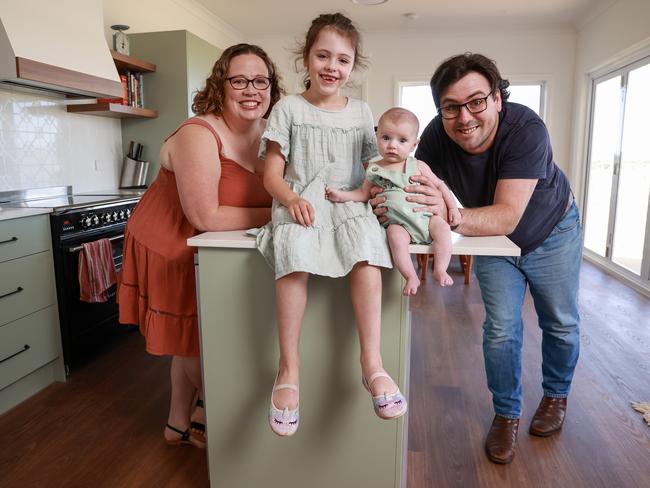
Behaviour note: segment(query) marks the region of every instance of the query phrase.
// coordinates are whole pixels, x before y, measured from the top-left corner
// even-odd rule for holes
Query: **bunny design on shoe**
[[[298,428],[299,424],[299,405],[297,405],[295,409],[291,410],[286,407],[282,410],[277,408],[273,402],[273,393],[279,390],[286,389],[290,389],[296,391],[298,394],[298,386],[293,384],[279,384],[277,385],[274,383],[271,399],[268,419],[270,427],[274,433],[282,437],[294,435]]]
[[[401,417],[407,412],[408,408],[407,402],[405,398],[398,388],[395,392],[391,393],[385,392],[382,395],[372,396],[373,405],[376,415],[382,419],[387,420],[395,419]],[[376,372],[367,380],[362,376],[362,382],[367,391],[372,394],[370,386],[377,378],[383,377],[388,378],[393,381],[391,377],[386,372]]]

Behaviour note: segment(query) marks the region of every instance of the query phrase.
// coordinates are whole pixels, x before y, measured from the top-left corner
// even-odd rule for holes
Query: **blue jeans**
[[[519,257],[476,256],[475,269],[486,311],[486,317],[483,327],[483,348],[488,387],[492,393],[495,413],[508,418],[519,418],[521,414],[522,393],[521,372],[521,362],[523,335],[522,307],[527,284],[530,289],[542,334],[542,370],[544,395],[563,398],[568,395],[579,353],[579,318],[578,300],[579,274],[582,257],[582,233],[577,206],[574,201],[560,221],[541,245],[529,254]]]

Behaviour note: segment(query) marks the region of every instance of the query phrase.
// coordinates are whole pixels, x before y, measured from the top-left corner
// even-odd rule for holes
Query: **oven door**
[[[108,289],[108,301],[100,303],[89,303],[80,300],[79,267],[79,261],[82,250],[81,242],[77,240],[63,243],[58,250],[58,257],[55,261],[57,280],[57,293],[58,297],[65,365],[68,374],[72,366],[86,362],[89,358],[107,347],[112,341],[115,335],[122,332],[126,329],[118,325],[118,307],[116,301],[116,284]],[[117,272],[121,271],[123,240],[123,228],[120,233],[105,237],[111,241],[113,261]]]

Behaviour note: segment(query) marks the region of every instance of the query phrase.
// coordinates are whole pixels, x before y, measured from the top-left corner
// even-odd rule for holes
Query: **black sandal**
[[[201,440],[196,438],[191,435],[189,428],[183,431],[167,423],[166,427],[182,436],[178,439],[174,440],[165,439],[168,445],[175,445],[188,444],[203,449],[205,448],[205,444],[201,442]]]
[[[205,424],[200,422],[192,421],[190,424],[190,428],[191,432],[197,435],[199,441],[205,442],[205,436],[206,428]],[[196,407],[204,408],[204,404],[203,399],[197,398]]]

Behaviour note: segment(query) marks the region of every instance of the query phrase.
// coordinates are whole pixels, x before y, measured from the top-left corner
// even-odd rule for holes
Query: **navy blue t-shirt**
[[[415,157],[427,163],[435,174],[445,181],[464,207],[468,208],[486,206],[493,203],[497,179],[538,179],[537,185],[518,225],[508,237],[521,248],[522,255],[531,252],[543,242],[562,217],[566,209],[570,193],[570,186],[567,178],[554,162],[548,132],[542,120],[528,107],[515,103],[505,102],[499,116],[499,123],[494,142],[488,150],[477,155],[468,154],[446,135],[440,117],[436,116],[423,131]]]

